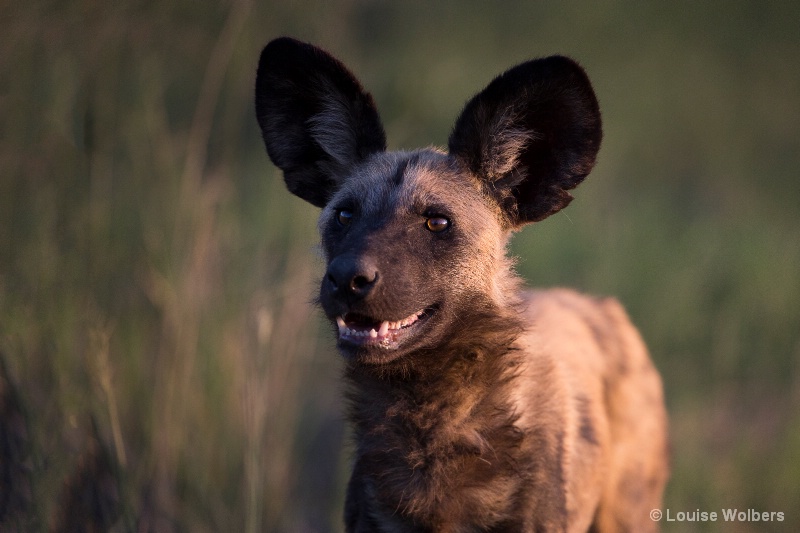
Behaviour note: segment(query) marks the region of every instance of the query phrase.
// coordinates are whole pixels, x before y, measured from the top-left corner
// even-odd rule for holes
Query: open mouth
[[[358,346],[392,349],[397,347],[400,342],[423,324],[433,311],[432,309],[422,309],[400,320],[395,321],[379,320],[356,313],[349,313],[335,318],[338,327],[339,341]]]

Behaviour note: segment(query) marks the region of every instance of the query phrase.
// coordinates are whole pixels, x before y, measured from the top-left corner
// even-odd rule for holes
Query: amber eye
[[[341,209],[336,212],[336,217],[338,222],[343,226],[349,225],[353,217],[352,211],[345,209]]]
[[[427,218],[426,223],[425,223],[428,230],[432,232],[437,233],[441,232],[445,230],[449,227],[450,221],[446,218],[437,216]]]

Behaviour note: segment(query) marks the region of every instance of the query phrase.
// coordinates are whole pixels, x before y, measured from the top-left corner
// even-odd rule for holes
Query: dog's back
[[[562,461],[566,486],[566,505],[571,531],[585,531],[592,522],[598,531],[621,531],[644,532],[656,530],[658,525],[650,519],[649,511],[660,508],[663,487],[668,477],[666,419],[660,377],[651,362],[644,344],[619,303],[613,299],[599,299],[583,296],[568,289],[527,293],[525,320],[528,327],[519,340],[525,363],[515,384],[516,408],[521,414],[519,424],[530,432],[542,427],[544,431],[563,432],[564,452]],[[542,412],[532,408],[542,400],[530,402],[531,395],[545,396],[541,387],[547,388],[552,402]]]
[[[500,75],[467,104],[455,125],[446,151],[434,149],[387,153],[384,133],[372,99],[342,64],[314,46],[282,38],[267,45],[260,59],[256,91],[257,114],[268,152],[293,193],[322,208],[319,225],[327,266],[318,299],[336,334],[345,365],[351,420],[356,441],[355,462],[347,493],[345,520],[348,532],[430,532],[649,531],[657,529],[648,512],[659,505],[667,476],[666,421],[660,381],[640,338],[617,301],[588,298],[566,290],[523,293],[505,251],[511,232],[567,207],[572,198],[569,192],[587,176],[594,164],[601,137],[599,107],[585,72],[568,58],[552,57],[523,63]]]

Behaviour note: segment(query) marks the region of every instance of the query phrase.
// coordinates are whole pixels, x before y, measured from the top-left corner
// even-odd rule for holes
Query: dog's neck
[[[523,436],[516,426],[517,416],[510,404],[511,383],[517,374],[517,352],[514,343],[520,332],[517,314],[494,309],[490,312],[474,312],[473,316],[463,317],[464,331],[471,331],[470,340],[461,335],[457,342],[449,338],[436,348],[409,354],[410,361],[391,370],[348,366],[345,373],[349,386],[348,397],[350,401],[349,418],[354,427],[358,447],[356,454],[360,467],[370,472],[377,497],[390,505],[419,507],[404,510],[424,521],[443,512],[441,496],[462,483],[508,483],[515,478],[513,458]]]

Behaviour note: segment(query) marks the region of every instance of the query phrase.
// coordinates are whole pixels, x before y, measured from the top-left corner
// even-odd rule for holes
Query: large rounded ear
[[[499,76],[467,103],[456,123],[449,140],[449,151],[483,181],[498,200],[512,226],[538,221],[567,206],[572,199],[569,192],[585,178],[593,167],[602,136],[599,107],[587,75],[579,65],[565,57],[554,56],[522,63]]]
[[[286,184],[291,192],[319,207],[324,206],[351,167],[372,153],[386,150],[385,134],[372,98],[343,64],[319,48],[290,38],[283,37],[270,42],[261,53],[256,80],[256,113],[268,154],[275,165],[283,171]]]

